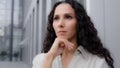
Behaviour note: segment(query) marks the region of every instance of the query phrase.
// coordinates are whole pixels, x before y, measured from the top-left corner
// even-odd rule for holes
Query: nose
[[[65,25],[65,23],[64,19],[60,19],[58,22],[58,27],[62,27],[62,29]]]

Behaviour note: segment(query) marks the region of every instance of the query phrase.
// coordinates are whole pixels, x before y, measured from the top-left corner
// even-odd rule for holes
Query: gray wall
[[[24,17],[28,16],[27,15],[27,13],[28,13],[32,3],[32,0],[23,0],[23,3],[24,7],[22,8],[26,9],[24,11]]]
[[[91,0],[86,0],[87,9],[88,13],[91,17],[95,25],[99,32],[99,36],[100,36],[105,47],[106,47],[110,50],[111,54],[115,61],[114,66],[115,64],[115,68],[119,68],[120,66],[120,51],[119,53],[120,49],[120,45],[119,47],[120,43],[120,26],[119,28],[120,22],[119,24],[120,20],[120,13],[119,15],[120,10],[119,5],[120,7],[120,0],[93,0],[89,1]]]
[[[113,0],[115,1],[111,0],[105,0],[105,24],[106,28],[105,26],[106,31],[105,33],[106,41],[107,48],[108,46],[109,48],[113,54],[115,61],[115,65],[116,67],[114,68],[119,68],[120,66],[120,13],[119,15],[120,11],[120,6],[119,8],[120,4],[120,0]]]

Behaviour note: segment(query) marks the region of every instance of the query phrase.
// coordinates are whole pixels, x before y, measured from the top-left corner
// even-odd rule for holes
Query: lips
[[[58,31],[58,34],[65,34],[67,32],[65,31]]]
[[[63,30],[60,31],[58,31],[58,33],[61,32],[67,32]]]

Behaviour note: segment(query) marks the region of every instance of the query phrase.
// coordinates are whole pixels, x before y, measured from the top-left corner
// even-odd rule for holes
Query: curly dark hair
[[[50,49],[56,37],[56,35],[52,25],[53,23],[53,18],[56,7],[60,4],[65,3],[70,4],[73,9],[74,9],[75,15],[77,19],[77,39],[78,47],[80,44],[83,48],[84,46],[84,49],[91,53],[100,57],[105,58],[105,59],[107,63],[110,67],[110,68],[114,68],[113,61],[112,57],[111,56],[109,51],[105,48],[104,48],[102,43],[99,37],[98,36],[96,28],[95,28],[93,23],[90,18],[87,14],[83,6],[79,3],[73,0],[65,0],[67,1],[62,1],[58,2],[53,6],[52,10],[49,15],[48,18],[47,33],[47,34],[43,43],[43,47],[42,52],[47,53]]]

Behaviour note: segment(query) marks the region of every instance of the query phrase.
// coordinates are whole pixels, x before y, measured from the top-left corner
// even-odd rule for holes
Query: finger
[[[71,44],[68,45],[68,50],[72,50],[73,49],[73,45]]]
[[[73,49],[73,47],[74,45],[70,42],[67,40],[63,40],[64,43],[66,48],[69,50]]]
[[[63,42],[60,46],[60,48],[65,48],[65,44]]]

